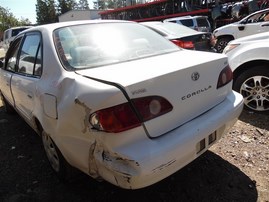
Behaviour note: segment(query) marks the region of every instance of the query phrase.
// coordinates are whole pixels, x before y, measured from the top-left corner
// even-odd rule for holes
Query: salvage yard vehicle
[[[233,89],[243,95],[245,108],[251,111],[268,114],[269,110],[269,32],[264,32],[266,33],[257,34],[231,41],[224,50],[224,54],[228,56],[229,63],[234,73],[234,78]]]
[[[155,32],[137,23],[129,21],[92,20],[94,21],[76,21],[43,25],[28,29],[17,36],[6,54],[5,62],[1,63],[0,76],[1,95],[6,111],[11,112],[14,108],[41,137],[47,157],[53,169],[60,179],[66,179],[69,166],[74,167],[94,178],[102,178],[113,184],[126,189],[137,189],[151,185],[171,175],[204,153],[208,148],[219,140],[235,122],[243,109],[243,97],[232,89],[232,73],[227,61],[227,56],[221,54],[187,50],[180,48]]]
[[[241,20],[237,22],[226,25],[223,26],[218,28],[213,31],[213,34],[216,40],[216,44],[215,47],[217,51],[217,52],[222,53],[227,44],[232,40],[251,35],[269,31],[269,8],[261,10],[260,10],[249,15]]]
[[[216,52],[214,48],[214,43],[212,35],[212,33],[208,32],[203,32],[197,31],[183,25],[178,24],[170,22],[151,21],[149,22],[145,22],[139,23],[155,31],[175,44],[182,48],[193,50]]]
[[[162,21],[165,22],[170,22],[180,24],[201,32],[212,32],[211,25],[209,21],[207,16],[183,16],[179,17],[169,18]]]
[[[3,47],[5,51],[7,50],[11,42],[12,42],[16,35],[17,35],[21,32],[32,27],[33,26],[21,26],[19,27],[13,27],[8,29],[4,31],[3,36]]]

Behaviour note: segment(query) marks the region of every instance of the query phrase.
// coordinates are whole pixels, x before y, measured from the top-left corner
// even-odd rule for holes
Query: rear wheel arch
[[[41,138],[43,146],[44,151],[50,165],[52,169],[60,181],[64,182],[68,182],[70,181],[77,176],[78,172],[79,171],[69,164],[60,150],[57,145],[49,134],[43,129],[42,125],[39,120],[35,116],[35,122],[38,134]]]
[[[40,122],[37,117],[34,117],[34,120],[37,134],[40,136],[42,135],[43,128]]]
[[[242,64],[233,71],[233,76],[235,81],[243,72],[248,70],[249,69],[254,68],[258,66],[267,66],[265,65],[269,66],[269,59],[268,61],[266,60],[254,60],[256,61],[252,61]]]
[[[269,86],[268,88],[269,82],[269,73],[268,69],[269,63],[268,61],[253,61],[248,63],[241,66],[234,71],[234,75],[233,90],[237,91],[237,92],[241,93],[244,99],[244,105],[246,109],[256,112],[261,113],[269,113]]]

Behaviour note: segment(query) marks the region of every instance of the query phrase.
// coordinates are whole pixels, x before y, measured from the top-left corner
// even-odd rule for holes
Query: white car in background
[[[209,21],[207,16],[182,16],[180,17],[169,18],[162,21],[165,22],[170,22],[175,23],[186,26],[197,31],[202,32],[211,32],[212,30],[211,25]]]
[[[77,21],[44,25],[28,29],[18,35],[10,46],[0,70],[0,83],[1,95],[6,111],[11,112],[14,108],[41,137],[50,164],[60,178],[65,178],[70,165],[97,179],[103,178],[113,184],[128,189],[135,189],[148,186],[161,180],[176,172],[202,154],[222,137],[235,122],[243,109],[243,97],[232,89],[232,73],[225,55],[221,54],[187,50],[180,48],[155,32],[135,22],[119,21],[94,20],[92,21]]]
[[[249,15],[241,20],[237,22],[226,25],[218,28],[213,31],[213,35],[216,40],[216,44],[215,47],[217,51],[217,52],[221,53],[228,43],[230,41],[235,39],[260,33],[269,31],[269,8],[267,9],[261,10],[253,13]]]
[[[253,111],[263,113],[261,112],[268,113],[269,111],[269,32],[265,32],[267,33],[263,33],[241,38],[236,40],[231,41],[223,51],[228,57],[229,63],[233,71],[234,77],[233,89],[238,92],[242,94],[244,98],[244,104],[246,108]]]
[[[11,42],[12,42],[16,35],[17,35],[21,32],[34,26],[21,26],[19,27],[13,27],[8,29],[4,31],[3,36],[3,40],[2,45],[5,51],[7,51],[8,48]]]

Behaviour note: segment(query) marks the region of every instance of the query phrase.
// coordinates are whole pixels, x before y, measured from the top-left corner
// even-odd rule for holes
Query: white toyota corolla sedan
[[[15,109],[42,138],[43,145],[52,168],[60,178],[66,178],[68,167],[75,167],[94,178],[102,178],[122,188],[133,189],[145,187],[164,179],[195,159],[221,138],[236,121],[243,108],[243,97],[232,89],[232,72],[227,62],[227,56],[220,54],[181,49],[155,32],[135,22],[117,21],[77,21],[33,27],[21,33],[16,37],[6,55],[5,62],[1,62],[0,77],[1,96],[7,113]]]

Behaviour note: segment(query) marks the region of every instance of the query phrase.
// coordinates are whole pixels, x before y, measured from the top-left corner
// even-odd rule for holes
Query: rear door
[[[40,33],[35,32],[33,33],[28,33],[26,34],[21,46],[21,49],[18,54],[17,59],[17,65],[16,72],[13,76],[11,80],[11,88],[15,103],[15,106],[21,114],[29,120],[31,119],[31,115],[35,104],[36,84],[39,80],[41,75],[42,70],[41,61],[41,38]]]

